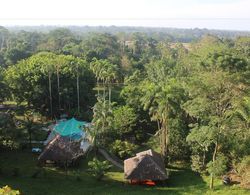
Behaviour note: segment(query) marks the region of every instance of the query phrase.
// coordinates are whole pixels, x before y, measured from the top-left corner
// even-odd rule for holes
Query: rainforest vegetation
[[[31,28],[27,31],[0,27],[0,100],[2,105],[0,116],[0,154],[11,150],[18,151],[25,147],[23,141],[39,136],[36,128],[32,128],[32,124],[36,122],[33,116],[39,116],[43,123],[59,118],[61,114],[66,114],[92,123],[91,134],[95,139],[95,145],[107,148],[108,151],[123,160],[134,155],[137,151],[147,148],[152,148],[161,153],[164,158],[167,167],[177,162],[187,163],[189,168],[201,175],[209,175],[210,188],[214,188],[214,180],[233,170],[242,178],[241,185],[246,186],[250,184],[250,45],[249,34],[241,32],[214,31],[194,29],[190,30],[158,30],[138,28],[124,28],[113,27],[112,32],[86,28],[83,33],[81,29],[57,28],[38,31]],[[0,175],[2,169],[0,163]]]

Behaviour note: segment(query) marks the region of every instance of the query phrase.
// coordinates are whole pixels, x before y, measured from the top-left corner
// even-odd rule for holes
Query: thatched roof
[[[143,181],[144,180],[154,180],[152,181],[161,180],[165,180],[168,178],[166,172],[163,160],[159,154],[151,150],[148,150],[143,152],[137,153],[135,157],[130,158],[124,161],[124,171],[125,177],[126,179]]]
[[[83,154],[82,150],[80,148],[80,142],[71,140],[69,137],[65,137],[58,135],[56,135],[56,136],[53,140],[48,143],[44,150],[40,155],[37,160],[41,163],[43,163],[47,161],[48,160],[53,161],[60,164],[68,164],[75,160]]]

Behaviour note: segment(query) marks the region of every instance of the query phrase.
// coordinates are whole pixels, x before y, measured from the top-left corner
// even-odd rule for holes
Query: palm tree
[[[106,96],[105,91],[106,85],[108,85],[109,95],[109,105],[111,105],[111,101],[112,83],[116,78],[117,80],[117,65],[115,65],[111,63],[107,60],[102,60],[101,63],[102,63],[102,67],[100,73],[100,77],[103,82],[104,87],[104,91],[103,95],[104,97]]]
[[[241,101],[237,107],[237,109],[235,111],[233,116],[235,116],[242,121],[243,127],[245,129],[249,129],[250,127],[250,98],[246,97],[242,100],[244,101]]]
[[[176,110],[179,105],[180,100],[181,96],[180,88],[176,84],[174,79],[173,81],[169,81],[168,83],[163,82],[161,83],[152,83],[148,81],[144,82],[143,81],[142,88],[144,92],[144,96],[140,99],[143,105],[145,110],[148,110],[151,117],[151,120],[159,122],[158,123],[158,133],[157,133],[160,137],[161,148],[161,152],[163,156],[167,156],[166,155],[168,151],[169,139],[169,127],[168,129],[170,114],[175,110]]]
[[[53,69],[53,67],[50,57],[45,57],[44,60],[44,65],[41,69],[41,72],[46,75],[47,73],[48,75],[48,83],[49,95],[50,113],[52,119],[53,117],[53,112],[52,97],[52,90],[51,77]]]
[[[102,81],[103,85],[103,96],[105,99],[106,95],[106,85],[108,85],[109,95],[109,106],[111,103],[112,83],[116,78],[117,80],[117,65],[115,65],[111,63],[107,60],[97,60],[96,58],[92,61],[91,65],[91,69],[94,73],[97,80],[98,92],[98,97],[99,95],[99,81]]]
[[[107,76],[106,80],[108,84],[109,94],[109,106],[111,103],[111,99],[112,87],[112,83],[116,78],[117,80],[117,66],[113,64],[110,64],[109,62],[107,72]]]
[[[59,56],[59,58],[56,62],[56,69],[57,79],[57,83],[58,97],[58,105],[59,113],[61,108],[61,104],[60,89],[60,75],[59,70],[62,62],[60,58]]]
[[[49,72],[49,89],[50,101],[50,105],[51,117],[51,119],[53,115],[52,102],[52,96],[51,83],[51,72]]]
[[[79,64],[77,61],[77,100],[78,114],[80,113],[80,102],[78,101],[80,101],[79,86]]]
[[[109,105],[105,102],[108,100],[106,100],[102,97],[98,96],[97,98],[97,102],[94,106],[93,109],[93,113],[94,113],[92,122],[93,126],[91,130],[92,132],[93,142],[94,146],[96,146],[101,143],[98,142],[104,141],[105,143],[105,134],[109,129],[111,125],[111,121],[113,121],[109,118],[112,116],[112,112]]]
[[[79,115],[80,111],[80,94],[79,90],[80,92],[79,85],[79,60],[75,61],[72,61],[71,64],[73,68],[73,72],[76,76],[76,80],[77,94],[77,110]]]
[[[47,70],[41,70],[45,72],[46,71],[48,75],[48,84],[49,92],[50,108],[50,114],[52,119],[53,117],[53,110],[52,95],[52,89],[51,76],[54,68],[52,63],[50,59],[48,58],[46,59],[45,60],[45,69]]]
[[[106,68],[105,68],[103,63],[102,62],[102,66],[99,73],[100,79],[102,81],[103,89],[103,99],[105,99],[106,93],[106,86],[105,86],[107,74]]]
[[[95,58],[94,58],[90,65],[90,68],[93,72],[95,74],[97,85],[98,97],[99,95],[99,90],[100,84],[99,86],[100,78],[100,74],[102,66],[102,63],[101,65],[100,61]]]

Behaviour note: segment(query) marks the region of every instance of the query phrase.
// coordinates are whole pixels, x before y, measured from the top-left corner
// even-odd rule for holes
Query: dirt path
[[[100,148],[97,150],[110,162],[117,167],[123,170],[123,164],[119,162],[110,156],[111,155],[107,153],[104,149]]]

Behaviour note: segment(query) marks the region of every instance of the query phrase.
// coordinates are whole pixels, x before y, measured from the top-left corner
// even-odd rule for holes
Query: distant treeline
[[[158,27],[132,27],[124,26],[120,27],[116,26],[64,26],[64,28],[71,30],[74,34],[79,35],[87,34],[92,32],[101,33],[109,33],[115,35],[120,34],[124,34],[128,39],[132,33],[141,32],[139,33],[144,33],[149,36],[159,41],[167,40],[174,42],[183,42],[187,43],[190,42],[195,41],[205,35],[209,34],[217,36],[221,38],[234,38],[240,36],[250,36],[250,31],[239,31],[219,30],[199,29],[200,28],[189,29]],[[24,31],[35,32],[40,32],[47,33],[60,27],[58,26],[14,26],[10,27],[6,27],[9,31],[14,32]]]

